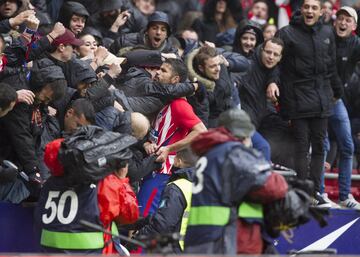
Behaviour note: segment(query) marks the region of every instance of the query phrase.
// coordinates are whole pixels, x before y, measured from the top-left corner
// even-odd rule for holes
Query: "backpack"
[[[96,183],[122,166],[123,162],[130,159],[132,157],[132,153],[129,147],[138,141],[130,135],[107,131],[99,127],[90,125],[79,128],[75,133],[68,137],[63,141],[58,155],[58,159],[64,167],[64,174],[67,178],[69,184],[90,183]]]

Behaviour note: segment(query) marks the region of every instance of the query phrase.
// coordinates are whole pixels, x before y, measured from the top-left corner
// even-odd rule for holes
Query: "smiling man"
[[[205,45],[191,52],[190,60],[192,57],[192,66],[188,68],[193,70],[192,77],[197,79],[208,88],[207,95],[209,102],[209,121],[208,126],[212,128],[217,126],[217,121],[220,113],[236,106],[237,105],[235,97],[237,94],[234,84],[230,76],[230,72],[246,72],[249,66],[249,62],[247,58],[237,53],[221,52],[223,53],[218,52],[216,48],[208,45]]]
[[[172,45],[168,39],[171,33],[171,29],[169,19],[167,14],[161,11],[157,11],[149,16],[147,25],[146,29],[138,33],[122,33],[113,43],[110,47],[110,51],[114,54],[117,55],[122,48],[125,48],[139,46],[144,46],[146,49],[157,50],[163,53],[177,53],[177,49],[174,47]]]
[[[342,96],[342,85],[336,69],[336,50],[334,34],[331,27],[322,24],[319,20],[322,14],[321,4],[321,0],[304,0],[300,13],[295,13],[289,25],[283,28],[278,32],[278,36],[283,40],[285,45],[281,67],[281,77],[280,102],[282,114],[286,119],[290,120],[294,131],[295,143],[295,166],[299,179],[306,179],[310,171],[310,178],[314,183],[316,192],[314,195],[314,204],[320,207],[330,207],[319,193],[321,176],[323,172],[324,162],[324,143],[327,131],[327,125],[333,103]],[[310,170],[308,170],[309,165],[307,155],[308,157],[310,144],[312,148],[311,157]]]
[[[345,96],[337,101],[333,108],[332,114],[329,118],[329,125],[334,133],[340,155],[339,160],[337,163],[339,170],[339,203],[341,207],[350,208],[360,210],[360,203],[355,200],[351,193],[351,177],[353,162],[354,144],[352,138],[349,116],[344,104],[348,102],[347,95],[348,87],[346,87],[351,78],[357,63],[360,59],[360,38],[352,34],[352,33],[356,28],[358,17],[357,12],[352,8],[348,6],[343,6],[336,14],[336,19],[334,23],[336,43],[336,61],[339,77],[340,75],[345,92]],[[328,201],[334,206],[334,203],[329,201],[326,194],[324,194],[324,199]]]
[[[279,85],[278,68],[277,66],[281,59],[284,45],[281,39],[277,38],[273,38],[266,41],[256,49],[251,59],[251,65],[248,72],[242,76],[242,85],[239,89],[239,94],[241,101],[241,106],[249,115],[254,125],[259,128],[263,117],[264,117],[267,112],[267,90],[268,92],[268,96],[272,100],[277,100],[276,98],[279,94],[278,83]]]
[[[262,121],[268,112],[267,107],[267,90],[268,92],[268,97],[275,101],[279,94],[278,83],[279,85],[278,68],[277,66],[281,59],[284,45],[281,39],[277,38],[273,38],[268,40],[267,40],[253,51],[250,60],[251,60],[248,72],[240,76],[234,77],[236,83],[241,86],[238,87],[241,107],[250,117],[253,124],[255,125],[256,129],[260,128]],[[266,159],[270,162],[271,156],[271,151],[269,143],[267,141],[259,132],[256,131],[251,138],[254,148],[262,152]]]

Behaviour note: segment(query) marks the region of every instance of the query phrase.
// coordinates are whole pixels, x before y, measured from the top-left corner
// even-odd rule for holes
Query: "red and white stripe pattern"
[[[161,147],[169,144],[169,142],[166,142],[169,138],[171,143],[174,140],[171,140],[173,136],[177,129],[173,120],[174,117],[172,117],[171,105],[169,104],[162,109],[157,116],[156,121],[155,119],[154,129],[159,132],[158,133],[158,141],[157,143],[158,147]],[[171,168],[174,162],[174,158],[176,154],[177,153],[169,153],[169,154],[160,171],[159,172],[163,174],[171,174]]]
[[[288,25],[290,20],[292,9],[291,11],[290,0],[275,0],[275,4],[279,7],[278,18],[278,28],[280,29],[283,27]]]

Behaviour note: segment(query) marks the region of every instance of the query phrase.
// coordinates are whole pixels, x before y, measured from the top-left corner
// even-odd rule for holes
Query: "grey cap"
[[[349,6],[344,6],[342,7],[337,11],[336,16],[340,15],[340,14],[345,12],[349,16],[354,18],[356,24],[358,20],[358,16],[357,13],[355,9]]]
[[[223,126],[229,130],[233,135],[239,138],[243,138],[250,137],[254,134],[255,130],[255,126],[253,125],[249,116],[246,112],[240,109],[230,109],[220,114],[218,121],[219,126]]]

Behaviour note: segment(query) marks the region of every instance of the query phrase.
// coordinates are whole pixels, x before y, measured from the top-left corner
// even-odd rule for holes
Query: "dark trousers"
[[[292,120],[293,131],[295,140],[295,169],[297,173],[298,178],[302,179],[306,179],[309,177],[314,183],[315,191],[319,192],[320,190],[321,178],[323,170],[324,164],[324,142],[327,134],[327,130],[328,118],[304,118],[302,119],[296,119]],[[310,145],[311,147],[311,151],[310,170],[308,163],[308,156]]]

